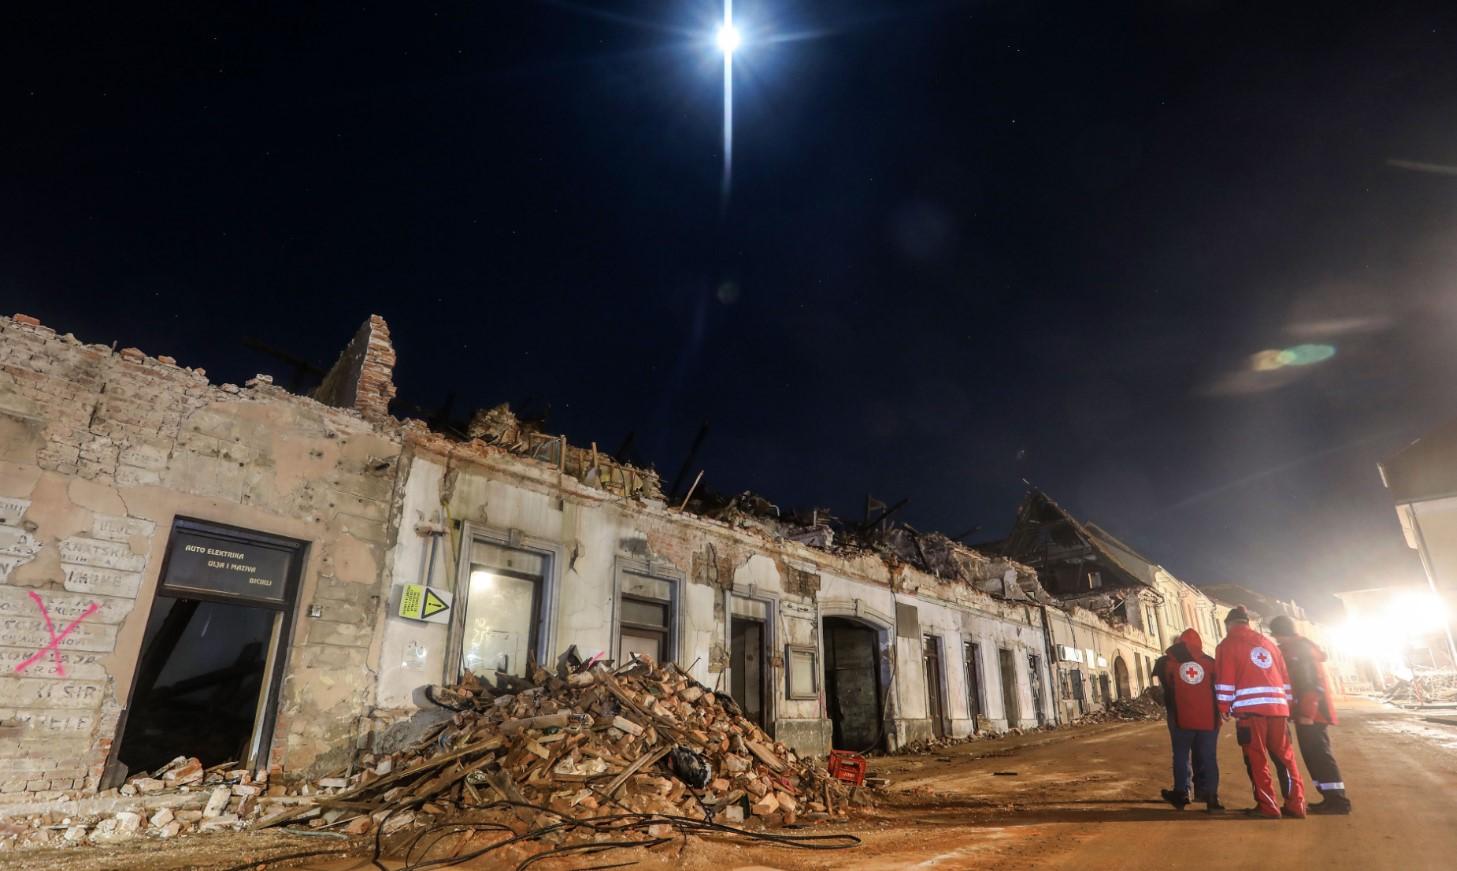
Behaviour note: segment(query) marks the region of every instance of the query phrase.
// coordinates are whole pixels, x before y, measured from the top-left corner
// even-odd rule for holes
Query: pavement
[[[630,861],[638,868],[680,868],[698,871],[741,869],[998,869],[1110,869],[1320,869],[1324,871],[1452,869],[1457,864],[1457,727],[1370,702],[1347,699],[1332,741],[1355,807],[1353,815],[1272,821],[1246,818],[1237,811],[1254,803],[1231,728],[1220,739],[1221,795],[1230,813],[1211,817],[1197,804],[1178,812],[1157,798],[1170,783],[1167,728],[1160,722],[1113,722],[974,742],[925,754],[873,759],[872,770],[892,780],[874,810],[858,814],[849,824],[806,828],[803,834],[854,833],[863,845],[849,851],[815,852],[694,838],[652,851],[633,850],[534,865],[532,870],[595,867]],[[297,866],[277,858],[326,845],[263,831],[219,838],[209,836],[105,850],[89,848],[0,856],[0,869],[216,868],[271,856],[268,868],[298,867],[318,871],[364,871],[375,867],[366,860],[312,858]],[[500,860],[455,866],[474,869],[502,867]]]

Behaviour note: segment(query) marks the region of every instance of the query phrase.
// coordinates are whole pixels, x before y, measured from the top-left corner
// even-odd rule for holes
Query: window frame
[[[531,653],[540,667],[549,667],[556,642],[556,620],[560,584],[557,574],[562,554],[561,546],[548,540],[526,536],[517,529],[500,529],[468,523],[461,523],[453,601],[460,606],[453,608],[447,643],[445,668],[453,671],[454,680],[460,680],[466,672],[463,656],[467,612],[469,608],[469,582],[472,545],[477,541],[542,557],[544,563],[540,579],[529,578],[537,583],[533,598],[533,610],[530,640]],[[512,577],[528,579],[524,573],[510,573]]]
[[[656,561],[619,556],[615,561],[611,627],[611,657],[618,666],[622,664],[623,599],[627,599],[667,606],[666,611],[668,620],[667,635],[663,648],[666,652],[663,664],[670,662],[677,663],[681,656],[683,629],[683,597],[684,575],[671,565]],[[665,582],[670,585],[669,599],[665,601],[624,591],[629,574],[655,581]],[[647,627],[640,624],[627,623],[628,628],[643,631],[656,631],[658,627]]]
[[[819,698],[822,680],[818,646],[811,644],[785,644],[785,698],[792,700],[815,700]],[[807,689],[798,689],[794,688],[792,661],[794,654],[808,655],[811,663],[811,686]]]

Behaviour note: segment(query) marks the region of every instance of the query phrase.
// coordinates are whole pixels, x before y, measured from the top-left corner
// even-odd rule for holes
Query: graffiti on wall
[[[22,672],[49,654],[53,656],[54,665],[59,676],[65,677],[65,668],[60,649],[62,641],[69,635],[88,617],[99,609],[98,603],[90,602],[83,612],[58,633],[45,602],[39,594],[29,590],[29,596],[40,611],[50,638],[48,643],[28,658],[17,664],[13,671],[17,673]]]

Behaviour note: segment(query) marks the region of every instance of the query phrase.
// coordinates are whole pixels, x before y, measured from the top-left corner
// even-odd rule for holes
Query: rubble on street
[[[1150,687],[1135,698],[1108,700],[1103,709],[1095,710],[1078,719],[1078,723],[1096,723],[1117,721],[1159,720],[1166,716],[1160,689],[1156,687]]]
[[[732,699],[703,686],[677,667],[637,658],[615,671],[599,661],[580,663],[573,658],[553,671],[534,667],[530,681],[498,673],[493,686],[469,673],[459,686],[431,688],[432,699],[456,713],[404,750],[388,755],[365,755],[360,770],[286,787],[261,773],[218,766],[205,770],[196,758],[177,758],[162,769],[131,777],[115,796],[125,809],[95,820],[37,817],[30,822],[39,834],[21,837],[24,844],[109,843],[145,835],[169,839],[183,833],[293,826],[352,836],[374,834],[409,839],[444,830],[497,843],[508,829],[510,841],[533,840],[532,832],[551,832],[547,845],[554,850],[586,849],[609,832],[618,846],[665,844],[672,832],[725,831],[730,827],[777,828],[846,817],[852,804],[868,804],[867,791],[852,788],[768,736],[741,713]],[[790,841],[827,840],[853,847],[852,836],[788,837]]]

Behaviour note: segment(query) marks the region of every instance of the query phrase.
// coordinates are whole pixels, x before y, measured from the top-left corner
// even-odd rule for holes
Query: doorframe
[[[1047,708],[1049,703],[1045,694],[1047,689],[1042,685],[1049,679],[1044,677],[1042,664],[1043,656],[1038,653],[1027,650],[1026,654],[1028,666],[1028,675],[1029,693],[1033,702],[1033,712],[1039,727],[1046,725],[1048,721]]]
[[[998,646],[998,658],[997,656],[1000,688],[1003,698],[1003,717],[1008,729],[1018,728],[1022,717],[1018,690],[1020,685],[1017,672],[1018,648]],[[1010,683],[1013,694],[1011,698],[1007,698],[1008,676],[1005,672],[1003,656],[1004,651],[1007,655],[1006,660],[1011,665]],[[1016,713],[1015,721],[1011,714]]]
[[[948,677],[944,636],[928,632],[922,632],[922,658],[924,663],[926,656],[926,642],[929,638],[936,653],[935,673],[936,681],[936,707],[939,712],[939,717],[931,717],[932,711],[927,711],[927,719],[940,719],[939,730],[933,721],[933,736],[938,730],[941,738],[951,736],[948,692]],[[932,699],[931,688],[927,687],[927,699],[928,707]]]
[[[961,643],[963,680],[967,690],[968,714],[972,722],[972,734],[979,734],[980,719],[986,716],[985,673],[981,666],[980,657],[984,645],[977,636],[960,635]],[[975,710],[970,710],[973,697],[975,701]]]
[[[147,602],[147,617],[142,630],[144,644],[147,625],[158,598],[181,599],[256,607],[275,613],[264,667],[265,673],[255,711],[253,730],[248,742],[250,759],[239,761],[252,770],[266,769],[270,766],[273,749],[273,737],[281,700],[281,690],[294,645],[297,605],[304,567],[310,556],[312,542],[255,529],[175,513],[170,520],[161,563],[151,595]],[[196,532],[241,540],[293,551],[282,603],[272,603],[204,591],[187,591],[186,596],[166,592],[166,581],[171,559],[173,535],[180,530]],[[141,670],[134,666],[125,704],[121,711],[99,785],[100,790],[119,784],[108,782],[119,777],[122,781],[119,755],[122,748]],[[139,644],[136,656],[137,667],[146,651]]]
[[[828,679],[823,677],[823,672],[828,668],[827,641],[823,622],[829,618],[843,618],[863,625],[875,632],[877,649],[877,689],[881,736],[876,749],[886,749],[896,745],[896,719],[900,709],[895,693],[888,690],[895,688],[895,619],[858,599],[850,600],[820,599],[817,624],[823,687],[821,716],[828,721]]]
[[[774,736],[774,725],[778,711],[779,683],[778,674],[780,670],[773,665],[775,655],[779,648],[778,618],[779,598],[773,591],[762,590],[752,586],[744,587],[733,585],[723,591],[722,605],[724,609],[724,649],[725,657],[722,679],[725,683],[725,690],[731,694],[732,682],[732,624],[733,618],[732,601],[734,597],[761,602],[767,605],[762,642],[764,659],[761,668],[761,675],[764,730],[770,737]],[[821,644],[817,660],[823,670],[823,649]]]

